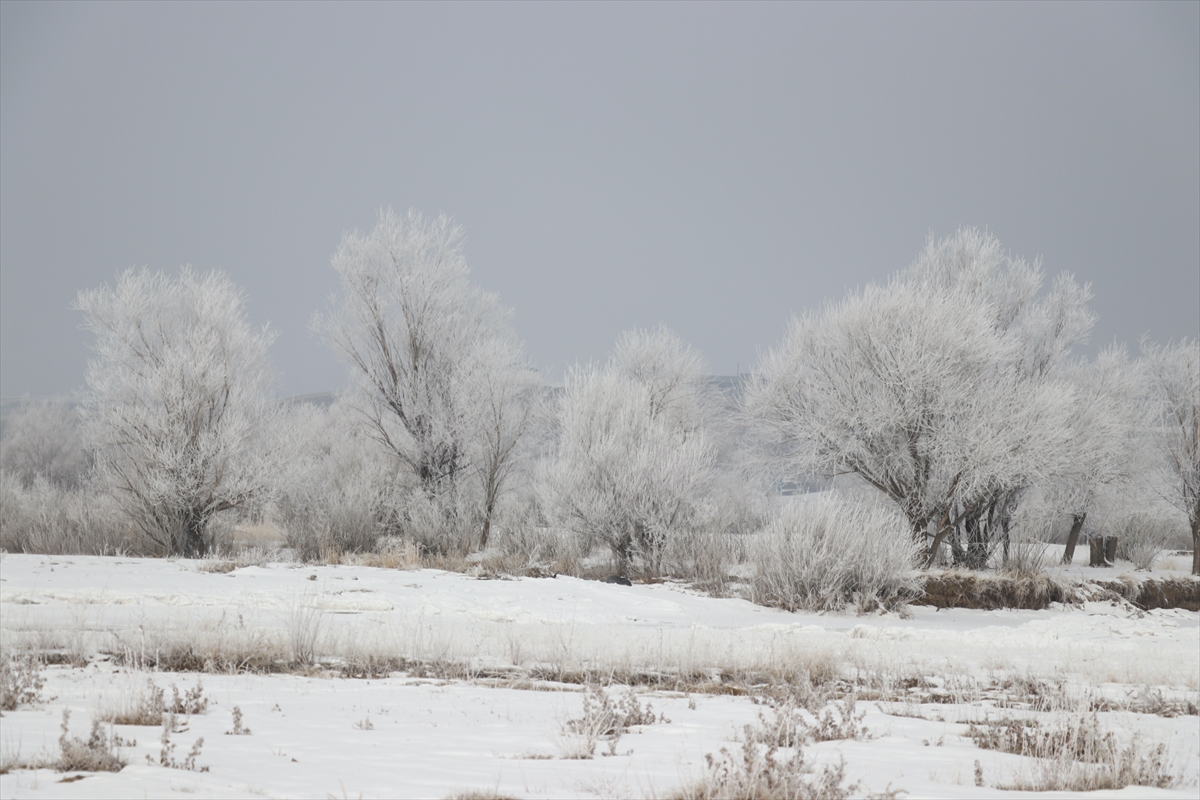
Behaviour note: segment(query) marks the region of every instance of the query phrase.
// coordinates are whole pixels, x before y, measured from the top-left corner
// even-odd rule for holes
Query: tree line
[[[124,271],[113,285],[81,291],[74,302],[95,342],[76,405],[31,405],[7,422],[1,456],[6,504],[15,509],[33,491],[84,494],[104,505],[128,546],[146,552],[200,557],[219,544],[218,527],[270,517],[305,558],[369,551],[403,540],[429,553],[470,553],[502,545],[534,557],[549,533],[610,555],[616,572],[672,573],[689,560],[695,572],[699,545],[725,547],[745,534],[821,538],[836,516],[853,521],[855,547],[904,560],[980,569],[1008,559],[1016,545],[1063,532],[1068,563],[1081,536],[1105,534],[1138,518],[1142,529],[1189,531],[1193,549],[1192,574],[1200,574],[1200,350],[1196,340],[1106,347],[1090,360],[1077,354],[1094,327],[1090,289],[1065,273],[1048,282],[1040,264],[1012,257],[992,235],[970,228],[929,243],[906,270],[791,319],[782,340],[730,391],[715,390],[701,354],[665,327],[623,333],[605,362],[573,367],[560,387],[544,386],[512,329],[510,310],[471,281],[460,228],[447,219],[384,211],[370,233],[347,233],[331,260],[342,287],[311,326],[348,366],[351,382],[330,407],[277,401],[268,356],[275,332],[248,324],[243,292],[221,273]],[[780,480],[832,486],[840,499],[803,509],[803,500],[771,498]],[[6,548],[37,548],[21,535],[28,520],[11,510],[0,514]]]

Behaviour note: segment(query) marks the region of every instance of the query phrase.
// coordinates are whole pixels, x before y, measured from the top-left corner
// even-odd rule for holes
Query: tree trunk
[[[1195,576],[1200,576],[1200,525],[1193,524],[1192,538],[1193,542],[1193,551],[1192,570],[1191,574]]]
[[[485,515],[482,527],[480,539],[479,549],[480,553],[486,549],[490,532],[491,520],[491,514],[490,509]]]
[[[186,514],[184,522],[184,531],[185,541],[183,542],[184,548],[182,555],[187,558],[201,558],[205,556],[207,551],[207,543],[204,536],[205,528],[205,522],[201,513],[191,511]]]
[[[490,533],[491,521],[494,510],[494,498],[489,498],[485,510],[485,515],[482,526],[479,549],[481,552],[486,549]]]
[[[623,578],[628,578],[630,564],[632,553],[632,535],[626,530],[618,539],[613,542],[612,549],[618,561],[618,570],[617,575]]]
[[[987,567],[989,545],[988,538],[989,531],[985,529],[981,519],[982,514],[974,514],[965,520],[965,528],[968,536],[967,555],[967,567],[974,570],[983,570]]]
[[[1193,508],[1190,521],[1193,545],[1192,575],[1196,576],[1200,576],[1200,497],[1199,495]]]
[[[1089,540],[1090,557],[1089,562],[1089,567],[1099,567],[1104,566],[1103,538],[1093,536]]]
[[[934,537],[929,547],[926,560],[926,567],[932,567],[935,561],[941,545],[946,537],[953,529],[949,526],[944,527],[940,527],[937,533]]]
[[[1070,565],[1073,559],[1073,555],[1077,545],[1080,533],[1086,519],[1087,513],[1073,515],[1072,525],[1066,543],[1062,563],[1066,565]]]

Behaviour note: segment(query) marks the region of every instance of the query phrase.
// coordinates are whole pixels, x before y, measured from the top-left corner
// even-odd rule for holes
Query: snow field
[[[521,797],[668,797],[705,775],[705,754],[736,748],[743,729],[768,709],[749,696],[718,694],[805,676],[844,692],[854,680],[870,739],[810,743],[804,753],[819,765],[845,760],[847,782],[861,782],[860,793],[901,787],[912,797],[986,797],[1035,769],[1030,758],[980,748],[964,736],[969,722],[1024,714],[1050,719],[1064,710],[1102,709],[1096,718],[1119,737],[1167,744],[1178,787],[1093,793],[1095,797],[1195,797],[1200,734],[1194,714],[1171,717],[1134,710],[1180,711],[1200,701],[1200,616],[1180,611],[1137,612],[1111,603],[1033,612],[912,609],[912,617],[791,614],[738,600],[704,597],[672,584],[625,587],[572,579],[477,580],[461,574],[338,566],[268,565],[223,573],[202,572],[195,561],[5,555],[0,563],[0,631],[6,654],[28,647],[59,651],[83,666],[47,667],[42,703],[5,713],[0,744],[6,761],[55,758],[63,708],[71,709],[71,735],[86,737],[91,721],[134,697],[149,677],[161,688],[187,690],[201,681],[211,704],[173,736],[179,760],[202,735],[201,774],[158,766],[161,728],[116,726],[117,734],[136,741],[124,770],[63,784],[52,770],[14,770],[0,777],[2,796],[117,797],[185,792],[204,797],[447,797],[469,789]],[[670,721],[636,727],[618,740],[612,757],[602,741],[589,761],[560,757],[579,746],[567,722],[581,714],[582,696],[579,678],[611,682],[660,680],[633,690]],[[146,672],[185,651],[227,667],[240,654],[285,674]],[[372,662],[386,678],[329,677]],[[227,737],[236,705],[251,735]],[[975,760],[979,760],[985,786],[975,787]],[[614,684],[607,689],[615,701],[627,691]],[[306,651],[316,665],[295,664]]]

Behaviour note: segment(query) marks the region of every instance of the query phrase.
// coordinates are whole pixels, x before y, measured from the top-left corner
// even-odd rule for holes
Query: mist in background
[[[0,395],[68,393],[82,384],[89,343],[69,305],[78,290],[110,282],[126,267],[219,269],[247,291],[253,320],[280,331],[273,353],[284,395],[325,391],[346,385],[346,370],[307,328],[338,283],[329,261],[345,230],[371,228],[381,206],[449,214],[465,227],[474,280],[514,309],[514,323],[534,362],[551,381],[574,362],[603,358],[622,330],[664,322],[705,354],[713,373],[744,371],[782,335],[788,317],[909,265],[929,233],[941,237],[966,224],[989,228],[1011,251],[1093,284],[1098,321],[1093,343],[1196,337],[1200,326],[1200,4],[443,4],[190,4],[6,3],[0,4]]]

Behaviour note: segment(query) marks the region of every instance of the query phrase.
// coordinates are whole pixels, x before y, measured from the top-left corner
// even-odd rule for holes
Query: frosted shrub
[[[622,335],[607,365],[582,367],[569,371],[557,410],[558,444],[539,475],[539,493],[548,517],[558,526],[578,534],[586,546],[607,546],[623,576],[637,559],[651,573],[662,569],[664,554],[673,539],[687,540],[705,525],[705,502],[712,494],[717,468],[717,450],[710,432],[711,398],[704,392],[704,367],[700,356],[671,331],[661,327],[651,331],[634,330]]]
[[[5,422],[0,443],[0,466],[5,472],[15,474],[25,486],[31,485],[36,476],[42,476],[56,486],[72,488],[81,484],[90,463],[82,444],[78,415],[67,399],[47,401],[27,401]]]
[[[288,456],[282,473],[278,495],[278,511],[287,542],[302,560],[327,559],[342,554],[373,551],[380,536],[386,534],[385,522],[389,516],[392,472],[367,439],[353,424],[352,410],[340,399],[329,409],[306,404],[289,408],[283,416],[279,438]]]
[[[851,605],[864,612],[878,608],[895,609],[918,595],[920,590],[913,568],[919,552],[904,518],[888,508],[850,503],[831,494],[786,505],[760,535],[752,553],[758,568],[752,585],[756,602],[792,610],[841,610]]]
[[[362,482],[350,480],[331,482],[288,495],[280,505],[281,517],[288,545],[296,550],[297,556],[306,561],[326,559],[341,553],[372,551],[384,530],[383,521],[386,515],[385,494],[371,476],[356,471]]]
[[[1161,553],[1171,538],[1173,533],[1168,522],[1155,514],[1144,512],[1133,512],[1120,517],[1111,528],[1110,535],[1117,537],[1117,558],[1131,561],[1136,569],[1149,571],[1154,561]]]
[[[67,489],[53,483],[42,475],[37,475],[29,486],[24,486],[16,475],[0,472],[0,549],[10,552],[64,554],[156,553],[155,544],[131,533],[129,528],[121,523],[110,499],[88,489]]]
[[[1024,509],[1018,509],[1015,520],[1021,524],[1016,525],[1004,550],[1002,563],[1000,569],[1003,573],[1013,577],[1031,577],[1043,574],[1051,561],[1047,542],[1052,535],[1051,529],[1038,518],[1035,513],[1029,513]]]

